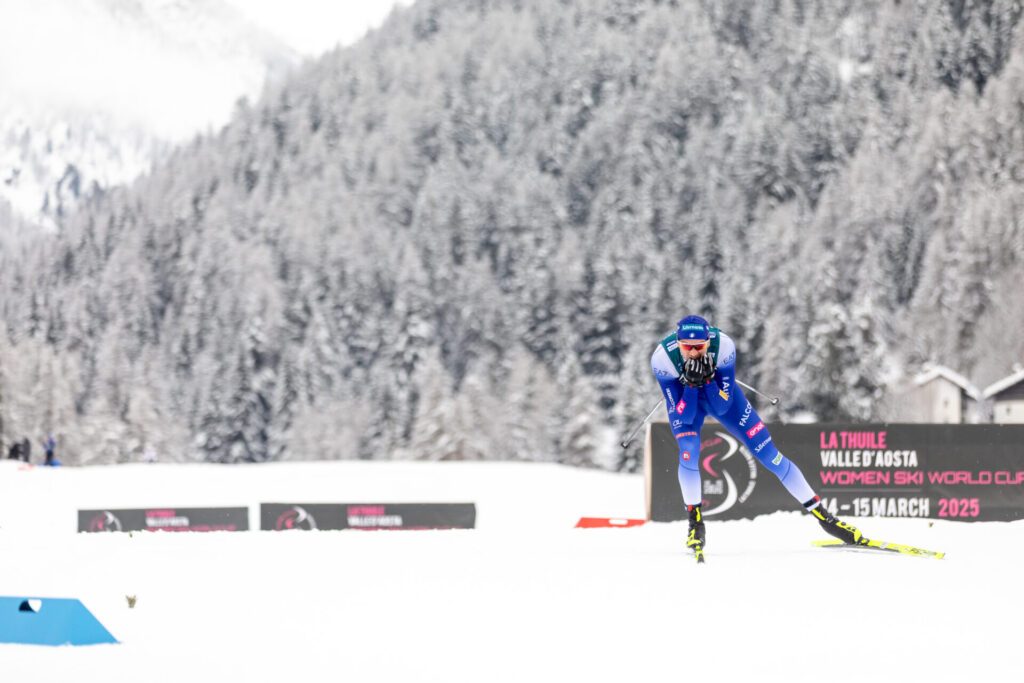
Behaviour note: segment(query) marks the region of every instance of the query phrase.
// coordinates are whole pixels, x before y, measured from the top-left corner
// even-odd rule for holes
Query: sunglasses
[[[699,350],[704,348],[708,345],[707,341],[696,343],[685,343],[679,342],[679,347],[684,350],[689,351]]]

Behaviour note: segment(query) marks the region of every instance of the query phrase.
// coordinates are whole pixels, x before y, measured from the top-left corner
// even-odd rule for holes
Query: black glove
[[[704,384],[714,380],[716,369],[714,361],[710,354],[706,353],[703,357],[704,365]]]
[[[689,386],[700,387],[707,383],[714,377],[715,371],[714,365],[709,354],[705,354],[700,358],[687,360],[684,364],[682,379],[685,384]]]

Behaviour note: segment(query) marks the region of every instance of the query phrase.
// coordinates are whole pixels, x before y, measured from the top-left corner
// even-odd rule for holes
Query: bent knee
[[[679,458],[679,468],[696,471],[698,469],[699,461],[699,453],[696,449],[692,450],[684,449],[681,447]]]
[[[697,469],[698,465],[700,444],[699,434],[695,431],[678,435],[677,440],[679,448],[679,466],[686,469]]]

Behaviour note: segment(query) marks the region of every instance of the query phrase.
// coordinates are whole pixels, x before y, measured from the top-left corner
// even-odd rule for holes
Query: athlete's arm
[[[712,413],[717,416],[723,415],[731,407],[734,397],[736,348],[732,339],[721,332],[721,336],[714,380],[707,383],[701,389]]]
[[[666,406],[672,430],[676,433],[676,425],[690,425],[696,416],[699,395],[697,387],[684,387],[678,378],[676,370],[663,347],[659,345],[652,356],[652,369],[666,399]]]

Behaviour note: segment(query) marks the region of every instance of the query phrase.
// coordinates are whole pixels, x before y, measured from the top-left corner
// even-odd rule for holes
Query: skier
[[[768,469],[777,476],[787,491],[815,517],[826,532],[848,544],[857,544],[863,536],[858,529],[838,519],[823,506],[798,467],[777,450],[766,427],[735,381],[736,346],[731,338],[699,316],[689,315],[679,321],[676,331],[660,341],[652,356],[652,368],[665,397],[671,427],[680,449],[678,476],[689,519],[688,545],[702,559],[705,542],[705,524],[701,513],[702,493],[699,466],[701,440],[700,433],[706,415],[710,413]]]
[[[43,442],[45,457],[43,464],[45,466],[55,466],[60,464],[60,462],[55,460],[54,455],[56,443],[51,431]]]

